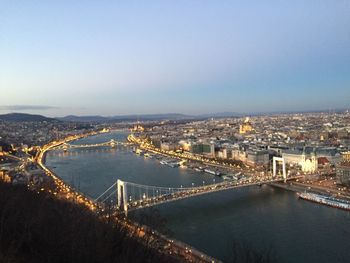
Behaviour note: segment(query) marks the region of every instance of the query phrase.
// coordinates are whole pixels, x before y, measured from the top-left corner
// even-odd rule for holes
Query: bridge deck
[[[77,144],[63,143],[53,148],[57,149],[61,149],[78,148],[86,148],[103,147],[108,146],[113,147],[117,145],[121,145],[126,146],[132,145],[133,144],[129,142],[115,141],[110,141],[101,143],[93,144]]]
[[[181,191],[164,195],[154,197],[143,200],[137,200],[127,204],[127,210],[132,211],[166,203],[193,197],[211,193],[213,193],[233,189],[257,185],[273,183],[280,182],[284,181],[283,177],[282,179],[278,179],[263,181],[237,184],[236,182],[231,182],[215,184],[203,187],[191,188],[185,191]],[[287,178],[287,180],[291,180],[301,178],[301,176],[291,178]]]

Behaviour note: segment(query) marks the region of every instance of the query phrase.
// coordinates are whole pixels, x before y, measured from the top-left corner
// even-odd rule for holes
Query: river
[[[167,226],[172,232],[174,237],[210,255],[226,262],[230,260],[233,252],[232,246],[238,242],[254,250],[264,253],[269,249],[277,262],[349,262],[350,256],[350,213],[340,210],[297,199],[296,193],[264,185],[219,192],[182,200],[157,206],[160,213],[167,221]],[[219,177],[185,168],[173,168],[159,164],[159,161],[134,154],[129,148],[119,146],[115,149],[105,147],[89,149],[70,149],[67,153],[59,150],[47,153],[46,164],[64,180],[94,199],[118,179],[140,184],[171,187],[189,187],[195,185],[209,184],[220,181]],[[105,142],[111,139],[120,140],[126,140],[127,132],[114,132],[85,138],[73,143],[84,144]]]

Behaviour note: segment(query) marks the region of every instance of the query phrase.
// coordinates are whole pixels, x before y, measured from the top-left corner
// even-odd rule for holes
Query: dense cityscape
[[[249,263],[337,263],[350,262],[350,88],[350,1],[344,1],[225,1],[189,0],[167,1],[15,1],[3,0],[0,8],[0,262],[9,263],[156,263],[160,262]]]
[[[317,176],[327,175],[332,176],[332,181],[327,182],[331,188],[340,185],[346,187],[350,185],[349,172],[346,168],[349,149],[349,131],[350,113],[346,111],[341,113],[312,113],[246,117],[200,120],[191,121],[178,124],[176,122],[169,124],[168,121],[137,123],[84,123],[64,122],[52,119],[48,119],[44,121],[1,121],[1,144],[2,156],[7,157],[1,161],[10,160],[12,154],[14,158],[33,159],[42,146],[53,141],[59,141],[74,136],[100,131],[104,129],[128,128],[140,135],[140,137],[154,147],[169,154],[180,153],[189,157],[197,156],[223,164],[229,164],[250,171],[263,174],[272,170],[272,156],[278,156],[283,158],[287,166],[287,174],[316,175],[306,177],[315,180]],[[8,171],[12,179],[16,182],[15,178],[21,178],[25,184],[32,179],[21,172],[15,164],[5,162],[2,166],[3,172]],[[33,170],[30,174],[40,173],[33,162],[29,171]]]
[[[126,197],[127,184],[123,182],[124,199],[120,207],[116,206],[115,217],[118,223],[127,226],[130,232],[143,231],[136,224],[125,217],[124,211],[142,208],[204,194],[246,186],[266,184],[297,192],[307,191],[311,193],[324,194],[344,203],[330,205],[336,208],[341,207],[347,211],[350,203],[350,146],[350,115],[348,111],[335,113],[311,113],[267,115],[248,117],[214,118],[194,120],[168,121],[170,120],[105,123],[66,122],[52,119],[25,121],[1,120],[1,178],[4,182],[28,187],[31,191],[45,192],[58,198],[84,206],[93,211],[104,214],[106,199],[101,202],[91,198],[65,182],[44,164],[46,152],[51,151],[56,148],[68,152],[70,147],[114,147],[121,143],[132,145],[134,154],[142,155],[146,158],[156,158],[171,167],[187,167],[196,171],[211,174],[214,182],[207,185],[197,186],[165,189],[157,188],[157,196],[148,196],[149,188],[139,201],[135,196]],[[73,145],[69,143],[86,137],[109,133],[114,130],[123,130],[129,133],[128,141],[123,142],[113,141],[91,145]],[[156,247],[164,252],[168,252],[182,258],[195,259],[197,255],[202,259],[208,257],[207,262],[213,259],[198,252],[190,252],[181,245],[167,246],[167,238],[147,232],[154,239],[160,239]],[[5,115],[14,118],[16,114]],[[138,236],[145,236],[139,232]]]

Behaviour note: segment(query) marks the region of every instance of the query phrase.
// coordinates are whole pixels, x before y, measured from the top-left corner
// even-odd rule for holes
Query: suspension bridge
[[[300,178],[303,176],[282,177],[272,176],[254,180],[250,179],[238,181],[226,181],[219,183],[206,185],[195,187],[162,187],[145,185],[119,180],[113,184],[94,201],[105,204],[106,203],[116,199],[116,207],[119,211],[127,213],[129,211],[140,209],[174,201],[192,197],[207,194],[226,190],[270,183],[283,182]]]
[[[89,148],[100,147],[104,147],[106,146],[114,148],[115,147],[118,145],[127,146],[132,145],[132,143],[128,142],[119,141],[112,139],[109,141],[100,143],[92,144],[71,144],[66,142],[62,144],[55,147],[53,148],[58,149],[62,149],[65,151],[69,150],[67,149],[80,148]]]

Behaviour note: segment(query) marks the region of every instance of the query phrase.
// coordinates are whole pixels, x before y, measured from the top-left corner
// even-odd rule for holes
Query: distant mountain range
[[[214,118],[225,117],[240,116],[236,113],[223,112],[225,113],[206,114],[200,115],[188,115],[175,113],[159,114],[121,115],[107,117],[103,116],[96,115],[88,116],[83,116],[69,115],[64,117],[50,118],[41,115],[37,115],[22,113],[12,113],[0,115],[0,120],[17,122],[24,121],[35,122],[48,121],[55,121],[82,122],[110,122],[133,121],[144,121],[179,120],[201,119]]]
[[[71,115],[63,117],[57,119],[64,121],[81,122],[98,122],[121,121],[150,121],[155,120],[153,121],[168,120],[182,120],[215,118],[229,117],[238,116],[242,116],[242,114],[236,113],[225,112],[221,113],[210,114],[196,115],[188,115],[176,113],[158,114],[145,114],[135,115],[137,114],[131,115],[120,115],[107,117],[99,116],[100,115],[94,116],[79,116]]]
[[[106,117],[102,116],[79,116],[71,115],[63,117],[57,119],[64,121],[81,122],[100,122],[121,121],[133,121],[162,120],[176,120],[191,119],[194,117],[187,115],[174,113],[170,113],[168,114],[151,114],[129,115],[122,115]]]
[[[6,114],[0,115],[0,120],[4,121],[23,122],[27,121],[30,122],[39,122],[46,121],[48,122],[53,121],[57,121],[57,120],[53,118],[49,118],[41,115],[37,115],[22,113],[8,113],[10,114]]]

